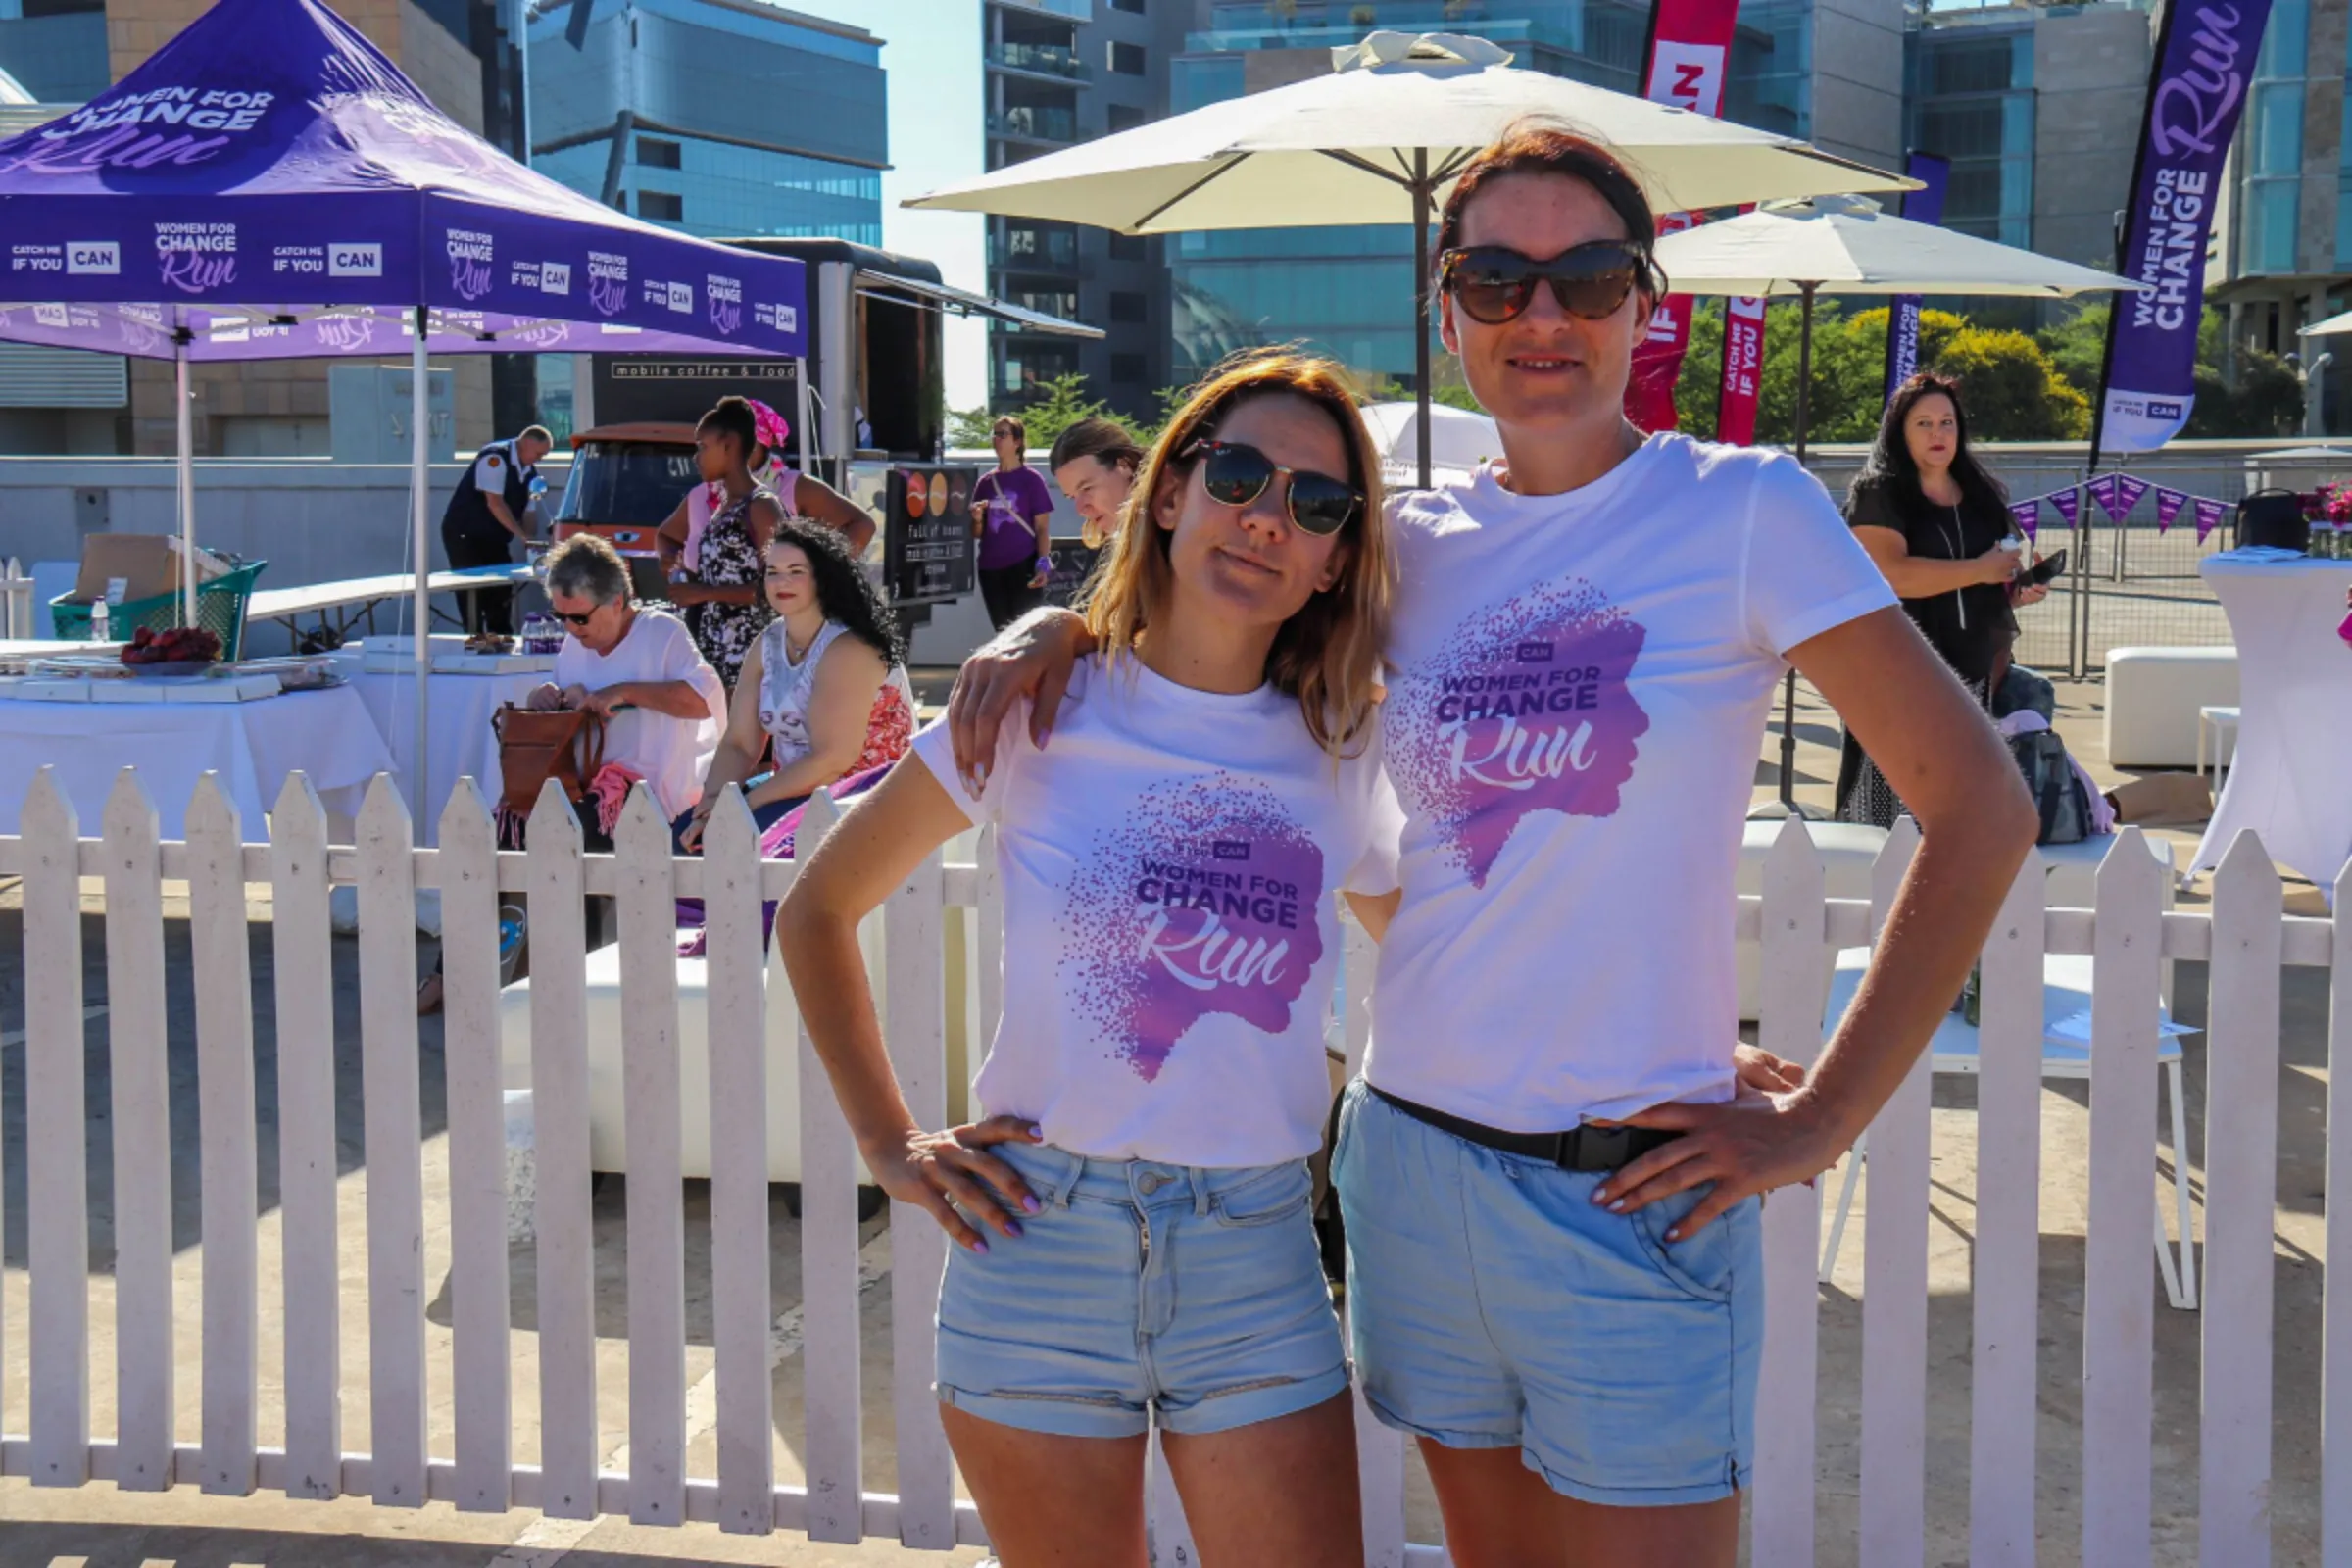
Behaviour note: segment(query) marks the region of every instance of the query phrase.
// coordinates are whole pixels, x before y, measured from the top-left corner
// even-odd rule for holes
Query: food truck
[[[913,639],[917,662],[955,662],[989,634],[975,586],[968,498],[984,465],[946,461],[942,318],[949,313],[1013,321],[1029,330],[1098,338],[1102,331],[945,285],[935,264],[835,239],[753,238],[724,241],[747,249],[801,259],[808,268],[809,354],[805,387],[797,361],[680,355],[590,354],[574,367],[574,465],[554,517],[559,535],[588,524],[635,555],[622,531],[645,530],[642,546],[699,476],[693,457],[693,423],[721,397],[738,394],[767,403],[794,425],[784,458],[850,496],[877,517],[877,541],[869,557]],[[658,572],[641,589],[659,587]]]

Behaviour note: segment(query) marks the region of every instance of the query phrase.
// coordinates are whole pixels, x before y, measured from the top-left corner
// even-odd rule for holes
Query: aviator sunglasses
[[[1289,476],[1288,511],[1291,521],[1304,532],[1320,536],[1336,534],[1359,512],[1365,500],[1360,490],[1317,472],[1296,470],[1280,466],[1253,445],[1203,438],[1195,441],[1183,452],[1184,459],[1203,458],[1203,485],[1211,499],[1230,508],[1245,508],[1259,498],[1278,474]]]
[[[1538,283],[1547,281],[1558,306],[1569,315],[1596,321],[1613,316],[1638,285],[1663,295],[1665,277],[1645,251],[1627,240],[1599,240],[1574,246],[1547,260],[1538,260],[1503,247],[1486,246],[1447,249],[1439,258],[1439,286],[1451,294],[1462,311],[1481,324],[1501,325],[1522,314],[1533,300]]]

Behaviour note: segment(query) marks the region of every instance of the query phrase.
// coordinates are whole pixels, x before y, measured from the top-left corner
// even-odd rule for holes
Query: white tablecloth
[[[2235,754],[2222,797],[2189,870],[2216,866],[2240,829],[2256,829],[2271,858],[2328,889],[2352,852],[2352,649],[2337,634],[2352,582],[2352,560],[2250,561],[2226,553],[2207,557],[2199,567],[2229,615],[2238,650],[2241,718]]]
[[[157,809],[164,839],[183,838],[185,811],[201,774],[215,771],[239,811],[244,839],[258,843],[268,838],[267,816],[291,771],[304,771],[328,810],[356,816],[369,779],[392,767],[392,758],[359,695],[347,687],[240,703],[57,703],[0,699],[0,833],[17,833],[21,808],[40,767],[51,764],[86,838],[100,834],[105,804],[122,766],[135,766]]]
[[[498,747],[490,721],[502,703],[520,701],[549,678],[545,673],[482,674],[436,673],[428,676],[427,765],[431,776],[420,794],[415,771],[416,726],[416,683],[413,671],[368,673],[355,659],[338,660],[338,670],[357,692],[390,751],[395,777],[411,811],[417,844],[436,844],[439,818],[458,777],[474,777],[486,802],[494,803],[500,788]]]

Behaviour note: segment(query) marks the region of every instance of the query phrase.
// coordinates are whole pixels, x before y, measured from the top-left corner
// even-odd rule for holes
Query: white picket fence
[[[126,771],[92,840],[43,775],[0,852],[0,874],[23,878],[30,1261],[30,1433],[0,1439],[0,1473],[47,1485],[278,1493],[678,1523],[943,1549],[985,1538],[956,1480],[932,1396],[931,1309],[948,1243],[920,1211],[894,1208],[890,1230],[897,1494],[864,1485],[856,1153],[761,933],[761,905],[789,887],[792,865],[758,859],[750,816],[734,799],[712,820],[706,858],[672,859],[666,826],[641,789],[609,856],[584,857],[571,813],[551,791],[533,817],[528,854],[497,853],[481,797],[462,784],[426,850],[386,779],[370,791],[354,848],[330,848],[317,796],[291,779],[260,845],[208,777],[187,815],[187,843],[159,843],[156,811]],[[1984,952],[1973,1313],[1971,1562],[1987,1567],[2034,1562],[2042,955],[2096,955],[2083,1360],[2081,1560],[2102,1568],[2150,1560],[2157,1052],[2155,998],[2164,958],[2211,961],[2198,1531],[2208,1566],[2268,1562],[2280,964],[2332,968],[2328,1126],[2352,1104],[2352,923],[2283,916],[2278,877],[2250,836],[2218,870],[2211,912],[2165,912],[2159,861],[2126,841],[2099,871],[2096,910],[2045,909],[2039,861],[2022,871]],[[1930,1101],[1925,1058],[1870,1131],[1858,1556],[1866,1564],[1920,1564],[1926,1538]],[[1815,1562],[1818,1191],[1781,1191],[1765,1206],[1769,1313],[1752,1505],[1752,1562],[1793,1568]],[[617,897],[626,1027],[627,1472],[599,1474],[582,893]],[[974,865],[929,859],[887,901],[880,951],[887,1038],[915,1114],[936,1125],[948,1107],[944,911],[976,907],[981,1039],[995,1031],[1002,916],[986,841]],[[531,895],[540,1464],[515,1464],[496,966],[498,894]],[[689,1477],[674,898],[702,897],[707,908],[717,1477]],[[1763,951],[1761,1044],[1798,1061],[1816,1055],[1826,982],[1822,949],[1865,945],[1877,930],[1916,841],[1906,827],[1888,842],[1869,901],[1828,901],[1809,840],[1791,827],[1738,919]],[[172,1213],[163,938],[163,883],[187,883],[196,981],[202,1172],[201,1443],[175,1443]],[[349,1447],[341,1417],[329,887],[359,887],[370,1432]],[[414,891],[439,888],[444,925],[454,1453],[427,1452],[425,1265]],[[115,1169],[117,1432],[91,1433],[80,878],[103,877]],[[247,885],[272,890],[284,1278],[283,1448],[257,1446],[257,1150]],[[800,1073],[807,1484],[778,1486],[772,1463],[766,1077]],[[2352,1299],[2329,1280],[2324,1310],[2326,1564],[2352,1568]],[[1402,1445],[1358,1409],[1369,1563],[1441,1562],[1440,1546],[1407,1542]],[[1349,928],[1348,1054],[1361,1059],[1372,949]],[[1155,1560],[1195,1562],[1162,1466],[1154,1467]],[[2352,1195],[2352,1138],[2329,1141],[2328,1193]],[[2328,1205],[2328,1250],[2352,1241],[2350,1200]],[[833,819],[820,800],[807,843]]]

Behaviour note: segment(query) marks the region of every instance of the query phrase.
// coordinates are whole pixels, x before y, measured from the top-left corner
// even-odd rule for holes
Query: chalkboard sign
[[[1054,540],[1051,553],[1053,565],[1046,592],[1046,603],[1062,608],[1074,608],[1080,591],[1092,576],[1097,564],[1103,552],[1102,548],[1089,548],[1077,539],[1062,538]]]
[[[969,466],[905,466],[888,470],[885,499],[885,583],[894,602],[912,604],[940,603],[973,593],[976,544],[970,513],[971,497],[980,469]]]

